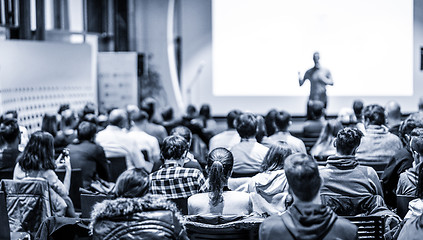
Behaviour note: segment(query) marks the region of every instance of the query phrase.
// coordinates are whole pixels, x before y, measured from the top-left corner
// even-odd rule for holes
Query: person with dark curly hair
[[[382,188],[377,173],[372,167],[365,166],[361,166],[355,157],[355,153],[360,144],[363,134],[359,129],[345,128],[339,131],[334,143],[337,151],[336,155],[329,156],[327,160],[327,164],[320,172],[323,179],[323,185],[321,191],[322,202],[332,207],[337,214],[350,216],[358,214],[371,212],[379,203],[384,206]],[[369,202],[373,204],[365,204]]]

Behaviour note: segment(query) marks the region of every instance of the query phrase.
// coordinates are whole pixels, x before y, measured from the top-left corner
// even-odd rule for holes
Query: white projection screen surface
[[[212,35],[213,93],[214,97],[277,96],[307,96],[309,92],[309,82],[300,88],[298,81],[298,72],[304,75],[305,71],[313,66],[312,56],[315,51],[319,51],[322,66],[328,68],[332,74],[335,85],[327,88],[329,96],[349,96],[353,97],[368,96],[413,96],[413,0],[299,0],[295,1],[279,0],[212,0]]]

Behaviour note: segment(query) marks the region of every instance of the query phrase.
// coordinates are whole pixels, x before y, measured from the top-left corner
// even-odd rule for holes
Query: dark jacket
[[[293,239],[302,240],[311,239],[315,240],[328,239],[342,239],[346,240],[351,239],[358,239],[357,231],[357,227],[347,220],[336,215],[330,208],[323,205],[309,204],[294,204],[283,214],[270,217],[263,222],[260,227],[259,234],[261,240],[276,239]]]
[[[400,174],[404,172],[408,169],[412,167],[412,164],[414,160],[412,155],[408,147],[404,147],[397,152],[390,160],[383,173],[381,177],[385,200],[386,204],[392,207],[396,207],[396,195],[395,190],[397,186]]]
[[[70,158],[71,164],[73,169],[80,168],[82,172],[82,179],[84,188],[89,188],[92,182],[99,177],[104,180],[109,181],[109,171],[105,154],[103,148],[97,144],[90,141],[85,140],[83,141],[76,141],[73,143],[68,145],[67,147],[70,153]]]
[[[185,231],[182,223],[182,217],[174,204],[161,197],[148,195],[142,198],[120,198],[113,200],[106,200],[95,205],[91,215],[92,222],[90,226],[94,240],[99,239],[153,239],[158,239],[162,240],[171,239],[187,239]]]

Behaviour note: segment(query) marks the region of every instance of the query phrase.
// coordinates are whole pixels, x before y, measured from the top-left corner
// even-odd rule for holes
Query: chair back
[[[13,179],[13,171],[15,170],[11,169],[6,169],[8,170],[0,170],[0,180],[5,179]]]
[[[262,223],[263,219],[257,219],[252,221],[241,220],[227,223],[219,224],[210,224],[190,221],[188,220],[185,225],[187,230],[188,237],[192,240],[230,239],[241,240],[252,240],[259,239],[258,233],[260,224]]]
[[[111,199],[111,197],[106,195],[94,194],[82,194],[80,195],[81,201],[80,199],[81,205],[81,218],[90,218],[90,215],[94,205],[97,203],[107,199]]]
[[[120,175],[122,173],[127,169],[126,161],[126,157],[124,156],[119,156],[117,157],[109,157],[108,156],[107,161],[109,165],[110,173],[111,176],[110,177],[111,182],[116,182],[117,179]]]
[[[359,216],[361,217],[353,216],[343,216],[350,221],[358,227],[358,239],[380,239],[380,240],[384,239],[384,231],[385,217],[383,216]]]
[[[78,168],[74,169],[72,169],[71,174],[71,183],[69,191],[69,196],[72,201],[74,205],[75,210],[77,210],[77,211],[81,209],[80,194],[80,190],[79,190],[82,186],[82,170]],[[63,182],[65,175],[65,169],[59,169],[55,171],[59,179]]]
[[[318,139],[318,135],[317,137],[301,137],[299,138],[303,141],[307,151],[307,153],[310,153],[311,148],[314,146]]]
[[[35,233],[38,229],[41,223],[46,219],[51,216],[52,212],[50,202],[48,183],[44,180],[39,179],[23,180],[17,180],[19,181],[5,179],[1,181],[1,190],[6,194],[6,206],[9,220],[9,224],[11,232],[24,232]]]
[[[10,238],[10,232],[9,221],[7,213],[6,198],[5,193],[2,191],[0,191],[0,239],[9,240]]]
[[[396,199],[397,203],[397,213],[399,217],[404,218],[408,211],[409,202],[417,198],[415,196],[397,195]]]

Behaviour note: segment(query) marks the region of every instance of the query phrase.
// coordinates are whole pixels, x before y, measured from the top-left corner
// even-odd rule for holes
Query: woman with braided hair
[[[196,194],[192,196],[188,199],[188,214],[191,215],[203,214],[224,215],[249,215],[252,211],[252,205],[248,193],[232,191],[227,187],[228,180],[231,175],[233,166],[233,156],[231,152],[224,148],[215,148],[208,156],[208,160],[207,164],[208,178],[206,183],[208,186],[208,192]]]

